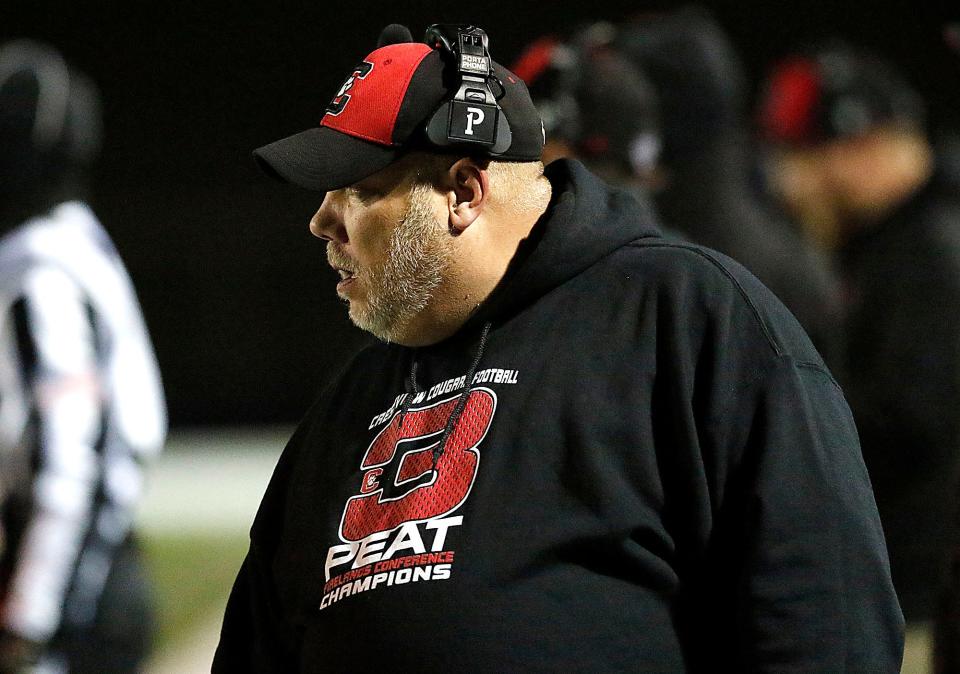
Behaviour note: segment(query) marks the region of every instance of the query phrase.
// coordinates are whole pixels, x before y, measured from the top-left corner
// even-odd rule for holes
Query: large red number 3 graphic
[[[446,515],[460,506],[468,495],[476,476],[479,459],[478,445],[484,437],[490,425],[496,405],[495,393],[487,389],[476,389],[470,393],[466,404],[434,469],[433,452],[439,442],[448,419],[457,404],[458,397],[425,408],[408,410],[401,426],[399,413],[377,436],[368,448],[361,465],[364,472],[359,495],[348,500],[341,523],[341,538],[346,541],[359,541],[374,533],[391,530],[408,521],[423,521]],[[416,481],[416,486],[393,498],[386,497],[379,479],[398,454],[400,463],[392,486],[401,491],[404,484]],[[403,444],[427,439],[435,435],[433,443],[404,453]]]

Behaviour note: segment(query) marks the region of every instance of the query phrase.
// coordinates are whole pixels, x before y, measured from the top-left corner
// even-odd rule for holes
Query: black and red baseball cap
[[[253,154],[263,169],[272,176],[308,189],[326,192],[346,187],[383,169],[411,150],[445,153],[453,152],[508,161],[536,161],[540,159],[544,142],[541,120],[523,81],[501,65],[492,62],[492,77],[497,89],[497,105],[508,123],[512,137],[508,148],[495,154],[490,147],[456,143],[438,146],[427,137],[426,126],[440,106],[453,97],[460,84],[456,70],[433,45],[405,41],[382,46],[370,53],[353,69],[328,105],[319,125],[256,149]],[[383,34],[396,33],[397,26],[389,26]]]
[[[786,146],[810,146],[836,139],[861,135],[882,124],[895,124],[920,130],[924,128],[925,112],[923,101],[891,63],[875,55],[857,50],[838,41],[826,46],[787,57],[775,65],[764,86],[759,107],[759,122],[762,134],[769,141]]]

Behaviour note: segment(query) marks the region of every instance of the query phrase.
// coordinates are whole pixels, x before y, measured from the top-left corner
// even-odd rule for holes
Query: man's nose
[[[341,190],[326,193],[320,207],[311,219],[309,227],[313,235],[325,240],[346,243],[348,239],[344,222],[344,207],[345,201]]]

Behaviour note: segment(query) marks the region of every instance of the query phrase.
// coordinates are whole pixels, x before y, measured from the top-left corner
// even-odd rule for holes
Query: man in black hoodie
[[[743,268],[710,250],[662,239],[645,204],[603,184],[577,163],[561,159],[540,175],[541,128],[523,82],[488,58],[485,35],[475,30],[428,30],[426,45],[409,42],[409,34],[392,27],[393,40],[361,60],[329,106],[320,126],[259,149],[256,156],[271,173],[298,185],[327,192],[310,228],[325,240],[353,321],[385,340],[362,351],[321,395],[284,451],[252,528],[251,546],[227,606],[214,672],[415,671],[444,668],[453,671],[899,671],[902,618],[892,589],[883,538],[850,413],[838,387],[792,315]]]

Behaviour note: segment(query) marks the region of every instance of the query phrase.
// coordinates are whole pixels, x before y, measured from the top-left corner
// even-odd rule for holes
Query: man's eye
[[[361,201],[370,201],[377,198],[379,196],[378,192],[374,189],[356,186],[348,188],[348,193],[353,197]]]

